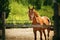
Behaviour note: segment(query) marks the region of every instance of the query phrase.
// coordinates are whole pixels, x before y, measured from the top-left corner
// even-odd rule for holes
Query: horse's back
[[[44,23],[47,25],[51,25],[51,23],[50,19],[46,16],[42,16],[41,18],[42,18]]]

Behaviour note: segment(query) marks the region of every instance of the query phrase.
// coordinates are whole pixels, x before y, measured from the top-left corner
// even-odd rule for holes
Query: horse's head
[[[28,7],[29,11],[28,10],[29,14],[28,12],[29,18],[31,20],[33,20],[34,14],[34,7],[32,8]]]

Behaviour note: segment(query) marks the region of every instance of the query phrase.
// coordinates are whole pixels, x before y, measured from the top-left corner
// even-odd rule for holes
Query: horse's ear
[[[34,10],[34,5],[33,8]]]

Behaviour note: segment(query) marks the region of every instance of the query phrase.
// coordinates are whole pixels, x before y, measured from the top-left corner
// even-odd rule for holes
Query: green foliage
[[[53,22],[52,17],[54,14],[53,15],[54,11],[51,7],[52,6],[42,6],[40,10],[38,11],[40,16],[46,16],[50,18],[51,22]]]
[[[37,0],[39,1],[35,0],[28,0],[28,3],[36,7],[36,9],[41,9],[42,0]]]
[[[49,18],[53,16],[53,9],[49,6],[42,6],[41,10],[39,10],[40,15],[43,16],[48,16]]]
[[[58,0],[57,1],[60,5],[60,0]]]
[[[2,12],[5,12],[6,14],[6,18],[7,18],[10,11],[9,6],[9,1],[7,0],[0,0],[0,18],[2,14]]]
[[[53,14],[53,8],[52,10],[51,6],[45,6],[43,5],[44,1],[45,0],[41,1],[43,0],[36,1],[38,0],[12,0],[8,2],[10,3],[9,6],[10,10],[11,8],[8,19],[6,19],[7,24],[8,23],[12,23],[13,21],[14,25],[16,23],[24,23],[22,24],[28,23],[32,23],[29,21],[28,12],[28,5],[32,5],[33,7],[33,4],[36,8],[36,9],[40,9],[36,11],[38,11],[40,16],[49,16],[47,17],[52,18]],[[41,7],[41,9],[37,8],[39,7]],[[12,21],[7,21],[9,20],[14,20]],[[28,21],[23,21],[26,20]],[[28,3],[28,1],[29,1],[29,2]],[[51,20],[52,22],[52,19]],[[19,22],[19,20],[20,20],[20,21]]]
[[[53,4],[53,0],[46,0],[44,1],[44,5],[48,6],[46,5],[52,6]]]
[[[35,5],[37,9],[41,9],[41,2],[43,1],[39,0],[38,1],[36,0]]]
[[[28,18],[28,10],[27,7],[21,4],[18,4],[17,2],[12,2],[12,3],[11,2],[9,6],[10,6],[10,8],[11,10],[8,19],[6,20],[8,24],[9,23],[8,20],[14,20],[13,23],[16,23],[16,22],[18,19],[19,23],[25,23],[23,20],[29,20],[29,18]],[[20,20],[20,21],[19,20]],[[22,20],[22,21],[21,20]],[[11,21],[10,21],[11,22]]]

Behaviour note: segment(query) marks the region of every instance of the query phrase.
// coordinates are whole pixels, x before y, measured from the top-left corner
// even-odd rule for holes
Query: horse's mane
[[[38,15],[39,13],[34,9],[33,11],[36,17],[40,16]]]

